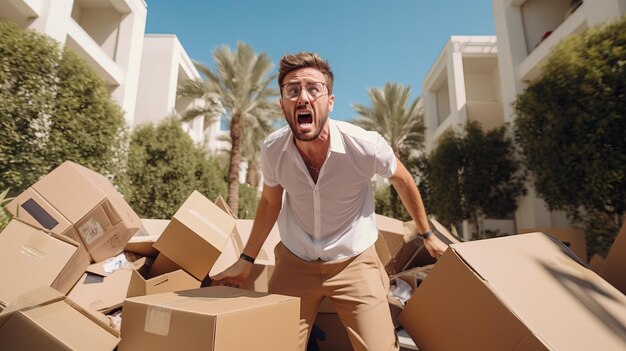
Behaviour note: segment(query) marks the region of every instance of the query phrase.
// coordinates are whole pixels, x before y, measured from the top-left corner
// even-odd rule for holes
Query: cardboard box
[[[6,305],[22,294],[40,286],[51,286],[78,250],[77,243],[65,237],[46,233],[13,218],[0,234],[0,302]]]
[[[256,258],[252,271],[248,279],[241,288],[262,292],[268,292],[268,284],[274,269],[275,261],[274,249],[280,241],[280,236],[277,225],[274,225]],[[238,259],[241,252],[243,252],[244,243],[248,241],[252,230],[253,220],[247,219],[238,219],[236,223],[235,234],[228,242],[223,252],[210,272],[211,276],[219,273],[230,266]]]
[[[542,232],[548,234],[561,241],[566,246],[573,251],[573,252],[582,262],[586,263],[588,262],[587,253],[587,247],[585,233],[582,228],[570,227],[557,228],[549,227],[545,227],[541,228],[525,228],[518,231],[520,233]]]
[[[624,222],[612,245],[606,258],[602,264],[600,270],[600,275],[616,288],[624,294],[626,294],[626,246],[626,222]]]
[[[381,262],[384,266],[388,266],[387,265],[391,260],[392,259],[391,254],[383,237],[381,233],[379,232],[377,240],[375,243],[375,248]]]
[[[414,223],[411,221],[405,222],[389,217],[378,214],[376,214],[376,223],[379,233],[383,237],[391,257],[385,266],[388,274],[394,274],[402,271],[407,263],[415,253],[422,245],[422,240],[417,237],[417,232]]]
[[[77,242],[67,237],[63,237],[66,241],[70,240],[73,244],[77,246],[77,251],[68,262],[64,268],[59,274],[51,286],[63,294],[67,294],[73,288],[85,271],[91,262],[91,258],[85,247]]]
[[[220,194],[218,196],[215,201],[215,204],[221,209],[232,217],[236,219],[237,219],[237,215],[235,214],[227,203]]]
[[[595,272],[602,276],[601,271],[602,273],[602,269],[604,262],[604,258],[597,254],[594,254],[590,260],[588,265],[589,269],[590,269]],[[602,277],[608,281],[609,281],[606,277]]]
[[[103,271],[102,267],[107,261],[94,264],[88,267],[87,271],[67,296],[73,301],[87,310],[101,312],[106,314],[115,309],[122,306],[123,302],[126,297],[133,270],[139,269],[146,263],[146,258],[142,258],[136,261],[122,265],[113,272],[109,274]]]
[[[174,350],[183,348],[190,351],[199,350],[230,351],[234,350],[283,351],[292,351],[298,349],[299,309],[299,299],[294,297],[261,293],[221,286],[216,286],[184,291],[150,295],[125,299],[123,310],[122,331],[123,338],[118,350]]]
[[[423,241],[419,241],[422,245],[415,251],[414,255],[410,258],[402,269],[402,271],[406,271],[416,267],[420,267],[435,264],[436,262],[436,258],[431,256],[423,244]],[[434,234],[436,236],[443,242],[448,245],[461,242],[463,240],[450,233],[450,231],[436,220],[432,217],[428,219],[430,227]]]
[[[22,296],[0,313],[0,350],[104,350],[109,351],[114,349],[120,341],[118,333],[106,324],[91,315],[58,292],[49,287],[32,291]]]
[[[626,346],[625,330],[626,322],[626,297],[597,275],[588,269],[559,241],[544,233],[532,233],[454,244],[446,251],[410,299],[400,317],[400,321],[420,350],[590,350],[600,348],[604,350],[624,350]]]
[[[141,219],[141,227],[129,240],[124,249],[124,251],[132,252],[145,257],[151,257],[155,258],[158,254],[158,252],[153,246],[170,222],[170,220],[160,219]]]
[[[434,264],[418,267],[413,268],[406,271],[401,272],[390,277],[390,281],[397,279],[401,279],[408,283],[412,290],[418,289],[418,287],[426,278],[434,266]]]
[[[154,262],[151,267],[144,266],[132,271],[126,295],[128,297],[141,296],[160,293],[199,288],[202,283],[174,263],[161,253]]]
[[[5,207],[13,216],[31,225],[45,229],[57,234],[66,235],[83,244],[95,263],[121,253],[129,238],[139,229],[139,218],[109,181],[102,175],[78,164],[66,161],[13,200]]]
[[[195,190],[173,216],[170,223],[153,246],[160,252],[165,255],[200,281],[206,277],[224,248],[235,227],[235,219],[227,214],[204,196]]]

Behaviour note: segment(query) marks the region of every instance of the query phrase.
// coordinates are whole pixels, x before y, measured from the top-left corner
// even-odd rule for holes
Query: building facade
[[[608,22],[626,13],[626,0],[493,0],[493,11],[497,41],[503,114],[505,121],[514,123],[514,113],[512,104],[530,82],[542,76],[541,67],[548,57],[552,48],[564,38],[580,33],[588,28]],[[517,228],[561,227],[570,225],[562,212],[549,212],[545,202],[537,197],[533,188],[529,186],[529,194],[518,201],[518,210],[515,216]]]
[[[504,122],[499,77],[496,36],[452,36],[447,42],[424,79],[422,91],[424,106],[425,138],[426,152],[429,153],[437,147],[440,138],[447,130],[458,130],[470,121],[476,121],[486,130],[503,126]],[[511,233],[515,231],[514,221],[510,219],[484,219],[482,224],[484,230],[497,231],[501,233]],[[468,223],[464,220],[461,230],[464,237],[469,240],[471,231]]]
[[[179,97],[179,88],[185,81],[201,79],[202,78],[176,36],[172,34],[146,34],[143,43],[143,49],[134,123],[134,127],[144,123],[155,123],[169,116],[182,116],[186,111],[204,107],[204,100],[199,98]],[[217,139],[220,133],[220,118],[216,119],[206,126],[204,116],[199,116],[192,120],[182,124],[183,128],[196,143],[206,143],[213,148],[217,148],[219,143]]]
[[[32,29],[45,34],[58,41],[61,45],[70,47],[106,82],[112,96],[122,109],[128,124],[132,125],[134,116],[144,33],[146,24],[147,6],[144,0],[0,0],[0,18],[13,22],[24,28]]]

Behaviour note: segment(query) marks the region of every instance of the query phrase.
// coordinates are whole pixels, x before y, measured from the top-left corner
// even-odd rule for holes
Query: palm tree
[[[244,138],[242,147],[244,156],[248,163],[246,178],[246,183],[252,187],[257,189],[259,180],[260,156],[262,142],[274,129],[274,123],[280,114],[280,110],[276,104],[276,108],[270,115],[247,119],[246,132]]]
[[[353,122],[364,129],[377,131],[388,141],[396,156],[402,161],[406,161],[413,150],[419,151],[423,149],[425,127],[423,121],[422,103],[419,97],[409,104],[411,86],[405,87],[401,84],[388,82],[383,89],[373,88],[368,89],[368,94],[371,100],[371,107],[356,103],[353,107],[359,116]]]
[[[356,103],[353,107],[359,116],[352,122],[365,129],[379,132],[389,143],[394,153],[403,163],[407,163],[409,159],[419,151],[423,150],[424,138],[423,106],[420,97],[410,102],[411,86],[405,87],[401,84],[388,82],[383,89],[377,88],[368,88],[368,94],[371,100],[371,107]],[[397,206],[398,196],[394,189],[390,186],[392,211],[395,218],[399,216],[399,210]]]
[[[253,116],[245,121],[243,128],[242,145],[241,143],[242,159],[246,160],[248,164],[245,180],[247,184],[254,188],[258,188],[260,160],[261,145],[263,141],[270,133],[276,129],[275,125],[280,115],[280,110],[277,104],[276,108],[272,108],[266,115]],[[231,138],[227,135],[223,135],[217,139],[231,146]],[[220,151],[229,152],[231,147],[230,146]]]
[[[273,105],[277,105],[277,101],[273,98],[279,95],[277,90],[269,87],[270,83],[275,79],[275,75],[270,74],[273,65],[266,53],[256,54],[251,46],[245,43],[239,42],[234,52],[227,46],[220,46],[212,53],[217,67],[214,71],[199,63],[194,62],[196,67],[207,79],[186,82],[181,89],[181,95],[205,99],[205,108],[190,111],[185,118],[192,118],[203,115],[210,120],[222,111],[230,121],[230,128],[231,148],[229,160],[227,203],[235,214],[238,210],[239,194],[239,170],[242,154],[241,146],[244,129],[248,120],[265,115],[266,111],[274,109]]]

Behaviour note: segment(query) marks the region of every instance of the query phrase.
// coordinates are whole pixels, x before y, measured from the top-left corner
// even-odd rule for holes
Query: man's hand
[[[440,240],[435,234],[431,235],[427,238],[422,241],[424,241],[424,245],[431,256],[437,258],[443,254],[448,247],[445,243]]]
[[[210,278],[213,280],[211,285],[216,286],[226,286],[235,287],[240,288],[249,276],[252,270],[253,266],[251,262],[246,261],[242,259],[238,259],[234,264],[222,272]]]

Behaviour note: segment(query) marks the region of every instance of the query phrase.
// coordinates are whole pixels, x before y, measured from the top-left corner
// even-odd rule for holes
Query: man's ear
[[[329,112],[332,112],[334,107],[334,95],[331,95],[329,98]]]
[[[284,110],[283,101],[282,99],[279,99],[279,104],[281,112],[284,114]]]

